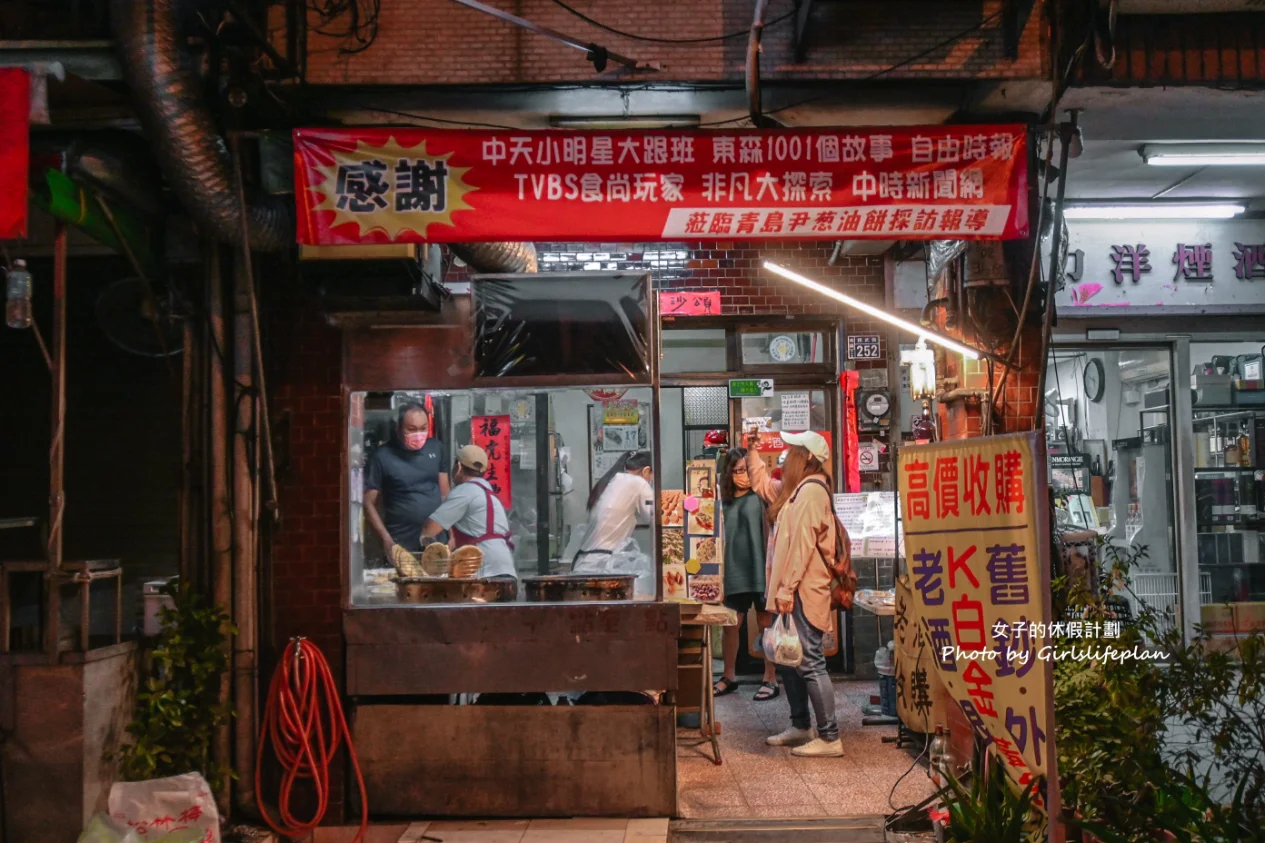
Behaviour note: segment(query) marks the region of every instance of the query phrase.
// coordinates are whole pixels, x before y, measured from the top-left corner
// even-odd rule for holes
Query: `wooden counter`
[[[352,728],[373,816],[487,817],[670,816],[676,815],[676,706],[499,706],[418,704],[415,696],[437,694],[676,690],[680,608],[674,603],[611,602],[605,603],[358,607],[345,609],[346,691],[353,701]]]
[[[351,696],[516,692],[676,690],[676,642],[680,632],[680,616],[677,604],[633,602],[563,604],[405,605],[345,609],[344,629],[347,646],[347,693]]]

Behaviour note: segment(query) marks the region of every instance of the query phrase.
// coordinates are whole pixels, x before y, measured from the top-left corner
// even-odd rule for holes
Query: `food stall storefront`
[[[703,625],[676,600],[716,603],[723,596],[724,552],[716,495],[717,435],[758,430],[761,457],[776,462],[783,431],[821,430],[840,451],[839,325],[816,300],[794,319],[720,318],[672,325],[659,340],[659,308],[646,273],[597,272],[475,277],[469,297],[453,296],[439,316],[396,327],[397,314],[344,322],[342,384],[347,430],[344,471],[343,603],[347,693],[354,709],[354,735],[374,815],[483,816],[677,816],[676,718],[694,706],[686,693],[701,671],[700,731],[707,732],[709,644],[687,648],[681,627]],[[295,133],[300,244],[317,246],[569,240],[594,244],[683,240],[1012,239],[1027,236],[1027,149],[1022,126],[970,126],[713,132],[667,131],[488,132],[409,129],[301,130]],[[460,448],[474,444],[505,519],[488,519],[486,533],[503,532],[513,541],[513,579],[391,576],[398,541],[367,514],[390,489],[368,475],[377,451],[408,435],[448,467]],[[648,452],[651,502],[602,576],[635,580],[631,596],[593,585],[568,593],[577,555],[589,541],[593,482]],[[870,414],[877,426],[890,404]],[[415,561],[426,572],[426,548]]]
[[[649,452],[658,468],[657,323],[648,274],[543,274],[478,277],[470,297],[453,297],[434,322],[396,327],[344,324],[343,380],[348,437],[345,455],[344,630],[346,641],[346,692],[354,705],[354,736],[374,814],[472,816],[671,815],[675,813],[675,709],[669,702],[677,684],[678,605],[663,602],[655,560],[658,518],[631,533],[637,548],[624,576],[568,576],[586,529],[588,492],[608,463],[606,447]],[[365,512],[366,468],[377,448],[389,447],[403,410],[422,405],[448,471],[460,447],[478,444],[489,458],[484,478],[507,514],[515,577],[398,577]],[[384,496],[392,494],[390,482],[374,482]]]

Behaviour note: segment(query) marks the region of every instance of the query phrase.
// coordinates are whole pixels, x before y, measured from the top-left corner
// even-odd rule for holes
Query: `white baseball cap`
[[[807,450],[824,465],[828,465],[831,459],[830,446],[822,435],[813,431],[806,431],[798,433],[781,433],[780,438],[787,446],[801,446]]]

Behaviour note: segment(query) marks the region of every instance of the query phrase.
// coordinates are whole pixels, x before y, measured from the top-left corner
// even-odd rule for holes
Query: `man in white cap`
[[[453,477],[456,486],[425,523],[422,530],[423,544],[427,544],[444,530],[451,530],[456,548],[471,545],[477,546],[483,553],[482,565],[476,574],[479,578],[502,577],[517,577],[512,550],[508,518],[503,506],[484,476],[490,461],[483,448],[468,444],[458,451]]]

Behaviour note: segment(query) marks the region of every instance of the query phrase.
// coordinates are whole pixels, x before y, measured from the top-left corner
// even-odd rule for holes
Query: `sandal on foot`
[[[736,681],[727,678],[723,678],[716,683],[713,690],[716,697],[722,696],[733,693],[738,689],[738,685]]]
[[[754,696],[754,701],[767,701],[777,698],[780,694],[780,689],[776,683],[764,682]]]

